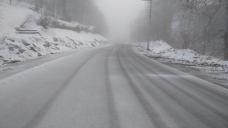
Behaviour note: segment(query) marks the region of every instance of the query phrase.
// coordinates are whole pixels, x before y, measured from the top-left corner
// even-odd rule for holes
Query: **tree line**
[[[94,0],[11,0],[10,1],[11,4],[11,1],[21,1],[29,3],[35,6],[34,10],[42,14],[43,15],[45,15],[46,12],[48,16],[49,16],[60,19],[65,21],[72,22],[78,22],[82,24],[95,26],[94,27],[96,28],[96,32],[100,34],[105,35],[107,32],[107,28],[105,20],[103,14],[100,12],[95,3]]]
[[[138,41],[140,36],[141,37],[140,41],[148,41],[149,37],[150,36],[153,40],[164,40],[172,46],[176,48],[192,49],[200,53],[205,55],[209,55],[217,57],[222,57],[228,61],[228,0],[153,0],[152,7],[151,30],[153,32],[149,36],[148,28],[149,23],[148,14],[149,6],[145,7],[136,20],[141,23],[138,25],[133,24],[132,31],[132,36],[135,41]],[[135,36],[139,34],[139,36]]]

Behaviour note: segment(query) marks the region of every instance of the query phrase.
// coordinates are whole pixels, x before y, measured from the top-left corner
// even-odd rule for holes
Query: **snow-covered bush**
[[[82,29],[78,26],[76,26],[74,30],[77,32],[80,32],[81,30]]]
[[[39,12],[40,8],[38,4],[37,4],[34,6],[30,7],[30,9],[36,12]]]
[[[47,29],[50,24],[51,19],[50,18],[47,14],[46,12],[43,17],[42,15],[38,21],[37,20],[37,25],[41,26],[46,29]]]
[[[50,21],[51,23],[51,27],[56,28],[64,29],[71,30],[75,31],[75,27],[67,26],[66,24],[62,23],[61,23],[57,20],[52,20]],[[80,32],[79,30],[78,32]]]
[[[59,22],[58,20],[52,20],[54,19],[50,20],[51,27],[56,28],[64,29],[71,30],[77,32],[81,32],[81,31],[93,33],[93,30],[90,30],[89,27],[85,26],[79,26],[81,25],[73,26],[67,25],[64,23]]]

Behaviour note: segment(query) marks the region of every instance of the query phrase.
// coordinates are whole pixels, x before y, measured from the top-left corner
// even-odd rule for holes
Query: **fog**
[[[106,20],[106,22],[109,28],[108,37],[112,43],[126,43],[131,41],[130,39],[131,29],[131,25],[134,21],[138,15],[140,11],[139,11],[142,5],[142,4],[141,0],[96,0],[96,3],[99,8],[104,15]]]
[[[70,22],[77,22],[84,25],[70,29],[75,29],[79,32],[84,31],[89,31],[81,26],[86,25],[95,27],[93,31],[94,33],[99,34],[107,38],[111,43],[124,43],[143,42],[159,40],[163,40],[173,47],[176,48],[191,49],[201,54],[224,58],[228,59],[228,0],[152,0],[151,19],[149,19],[149,9],[150,1],[134,0],[10,0],[13,1],[26,1],[36,6],[34,10],[44,15],[44,17],[52,17]],[[50,26],[49,22],[44,22],[46,27]],[[41,13],[44,11],[38,11],[44,9],[45,9],[45,13]],[[51,27],[60,27],[58,26],[53,26],[53,23]]]

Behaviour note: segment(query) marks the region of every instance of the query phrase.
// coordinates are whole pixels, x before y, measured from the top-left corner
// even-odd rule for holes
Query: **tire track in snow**
[[[155,127],[160,128],[168,128],[167,124],[164,121],[156,110],[149,102],[147,98],[144,94],[144,93],[138,86],[134,81],[129,73],[121,60],[120,53],[123,53],[119,51],[121,50],[119,50],[118,59],[119,64],[127,80],[131,86],[136,96],[142,105],[147,114],[151,121],[154,125]]]
[[[217,125],[212,122],[209,121],[208,117],[206,117],[203,115],[197,112],[196,109],[191,107],[191,105],[187,105],[188,103],[182,100],[181,96],[180,98],[173,95],[168,91],[166,87],[162,86],[158,86],[158,85],[162,85],[155,81],[153,81],[154,85],[157,85],[157,88],[158,88],[171,98],[178,104],[184,108],[187,111],[193,114],[197,118],[201,121],[206,125],[209,127],[214,126],[212,127],[216,127],[220,124]],[[220,117],[225,120],[227,120],[227,116],[222,113],[221,113],[212,107],[211,105],[207,104],[202,100],[201,100],[195,96],[189,93],[188,91],[184,90],[182,89],[184,88],[177,87],[177,85],[169,80],[168,80],[163,77],[159,77],[163,80],[161,81],[165,81],[168,85],[172,86],[172,87],[180,92],[182,92],[182,94],[190,98],[197,103],[206,108],[212,112],[216,114]],[[137,62],[149,71],[154,72],[156,72],[149,67],[144,64],[140,61],[134,56],[128,51],[128,52],[133,59],[134,57],[135,62]],[[140,71],[140,69],[129,61],[129,65],[130,63],[138,72],[142,72],[144,71]],[[150,81],[152,81],[151,80],[147,75],[145,78]],[[187,103],[185,104],[183,104],[183,102]],[[196,86],[195,84],[194,86]],[[148,90],[147,88],[146,90]]]
[[[186,95],[190,97],[194,100],[198,102],[200,104],[209,109],[223,118],[226,118],[224,119],[228,120],[228,116],[225,116],[224,113],[222,113],[214,109],[211,105],[206,103],[206,102],[203,101],[205,100],[200,99],[181,86],[176,85],[173,81],[166,79],[163,77],[159,77],[164,81],[165,81],[169,84],[171,85],[178,90],[182,92]],[[191,84],[191,87],[196,87],[192,89],[196,90],[200,89],[201,92],[201,89],[203,94],[208,93],[206,94],[211,94],[216,91],[214,89],[213,92],[209,91],[211,93],[205,92],[207,90],[201,88],[197,88],[198,86],[196,85],[202,85],[198,83],[193,81],[186,78],[179,78],[177,79],[181,81],[180,83],[184,83],[189,82],[187,83]],[[223,93],[223,96],[220,92],[221,97],[219,99],[212,97],[208,95],[206,96],[211,98],[212,98],[212,99],[217,101],[217,100],[225,106],[227,106],[228,105],[228,101],[227,98],[221,98],[225,95]],[[129,49],[127,50],[131,57],[135,59],[135,61],[142,65],[145,68],[149,71],[153,72],[157,72],[146,65],[144,64],[140,61],[128,51],[131,49]],[[149,79],[151,78],[146,77]]]
[[[109,62],[109,58],[114,49],[112,49],[111,53],[110,51],[106,59],[105,69],[106,71],[106,85],[107,85],[106,87],[107,99],[109,110],[109,116],[110,128],[121,128],[118,117],[116,109],[115,104],[114,96],[111,82],[110,77],[109,66],[108,68]]]
[[[192,80],[190,80],[186,78],[183,77],[183,78],[177,80],[181,80],[183,83],[187,82],[192,85],[188,87],[190,87],[195,90],[196,90],[205,94],[207,94],[208,97],[209,95],[212,99],[220,101],[220,103],[222,103],[226,106],[228,106],[228,101],[227,103],[228,95],[223,93],[223,94],[220,93],[210,88],[206,88],[201,85],[202,84]],[[137,58],[130,53],[131,56],[139,63],[150,71],[154,72],[158,72],[155,70],[154,69],[156,69],[163,70],[165,69],[162,69],[162,68],[155,65],[152,65],[154,64],[147,61],[148,64],[152,66],[148,67],[150,66],[148,66],[142,63],[141,61],[143,61],[142,58],[139,57]],[[152,69],[150,67],[155,67]],[[131,52],[135,54],[135,53],[131,51]],[[174,72],[173,74],[175,75]],[[169,72],[168,70],[167,72]],[[166,80],[165,78],[164,80]],[[128,51],[129,53],[129,50]],[[215,96],[212,96],[213,95]]]
[[[198,82],[186,79],[184,79],[186,83],[187,80],[187,82],[192,84],[192,86],[205,92],[206,90],[210,95],[213,94],[216,98],[217,96],[217,100],[222,100],[226,101],[224,102],[227,106],[228,105],[227,102],[228,95],[222,95],[221,93],[215,92],[212,88],[208,88],[202,87],[204,86],[199,83]],[[143,57],[140,57],[139,55],[131,51],[131,53],[132,53],[137,56],[139,56],[139,57],[136,58],[136,57],[131,54],[130,55],[136,60],[142,64],[140,65],[142,65],[146,66],[149,70],[152,70],[150,67],[155,67],[152,69],[156,69],[160,71],[165,72],[169,74],[174,74],[174,73],[168,70],[166,70],[148,61],[146,57],[146,60],[143,55]],[[141,63],[141,61],[142,61],[152,66],[149,67],[145,65],[146,64]],[[128,53],[129,51],[131,49],[128,49]],[[158,71],[153,70],[154,71],[156,72]]]
[[[76,75],[84,66],[87,62],[100,52],[102,51],[95,51],[97,52],[91,55],[93,56],[91,56],[84,61],[73,73],[60,87],[51,97],[41,108],[31,120],[30,122],[26,124],[27,125],[23,127],[25,128],[32,128],[36,126],[42,119],[49,110],[54,102],[55,102],[62,93],[66,88],[71,81]]]

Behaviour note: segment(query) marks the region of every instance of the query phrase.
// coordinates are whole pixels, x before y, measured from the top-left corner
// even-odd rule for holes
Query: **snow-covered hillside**
[[[212,82],[215,82],[215,80],[222,80],[222,81],[216,81],[216,83],[224,84],[223,83],[223,79],[224,80],[228,80],[228,61],[224,61],[220,59],[209,56],[202,55],[192,50],[188,49],[175,49],[173,48],[165,42],[163,41],[153,41],[155,42],[150,42],[150,48],[151,52],[146,50],[147,44],[146,42],[140,43],[140,47],[138,47],[138,50],[144,55],[151,58],[157,59],[161,62],[177,64],[179,64],[196,69],[200,70],[204,74],[199,74],[208,78],[212,78]]]
[[[147,51],[146,49],[147,43],[145,42],[140,44],[139,50],[145,55],[152,58],[160,58],[165,59],[173,63],[184,64],[184,65],[193,66],[201,66],[202,69],[214,70],[221,71],[227,71],[228,73],[228,61],[224,61],[220,59],[215,58],[210,56],[201,55],[194,51],[189,49],[175,49],[173,48],[165,42],[163,41],[153,41],[155,42],[150,42],[150,50],[152,51]]]
[[[45,29],[42,27],[37,25],[37,21],[40,16],[41,15],[37,13],[30,9],[32,5],[26,3],[20,2],[12,4],[14,5],[9,5],[9,1],[3,1],[1,7],[2,17],[0,20],[0,66],[9,63],[24,61],[30,59],[37,58],[37,57],[49,54],[57,53],[71,49],[77,49],[90,47],[94,47],[102,45],[107,45],[108,43],[107,39],[106,39],[100,35],[92,33],[84,32],[77,32],[70,30],[65,29],[51,28]],[[16,29],[29,30],[36,30],[42,35],[36,34],[17,34]],[[69,26],[75,26],[79,25],[93,29],[93,27],[89,26],[81,25],[78,23],[71,23],[58,20],[59,22]],[[22,26],[23,22],[25,24]]]

